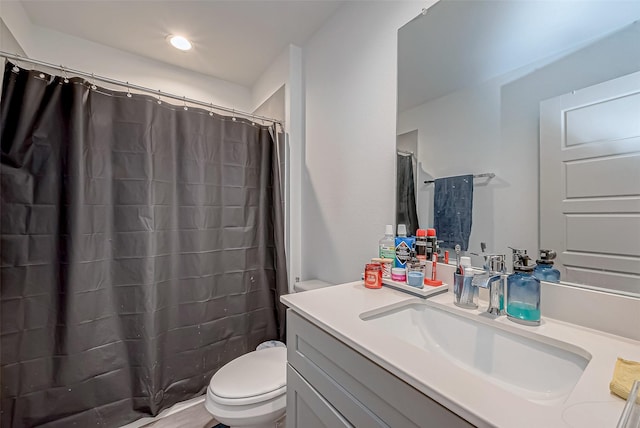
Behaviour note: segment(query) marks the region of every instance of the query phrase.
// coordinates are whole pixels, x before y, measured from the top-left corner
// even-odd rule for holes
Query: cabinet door
[[[353,427],[321,396],[289,365],[287,367],[287,418],[286,422],[288,427],[321,428]]]
[[[333,408],[350,424],[356,427],[371,428],[377,427],[428,428],[468,428],[472,425],[411,386],[289,309],[287,313],[287,359],[292,368]],[[292,427],[307,428],[304,424]]]

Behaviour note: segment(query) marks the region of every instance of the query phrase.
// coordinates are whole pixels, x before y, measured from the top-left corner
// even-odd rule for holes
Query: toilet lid
[[[286,347],[274,347],[251,352],[239,357],[223,366],[212,378],[209,387],[213,393],[219,397],[234,399],[263,395],[284,387],[286,383]]]

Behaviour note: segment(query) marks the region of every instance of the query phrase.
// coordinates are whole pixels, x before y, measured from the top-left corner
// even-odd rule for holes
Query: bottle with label
[[[422,229],[417,229],[416,234],[415,242],[415,246],[416,258],[426,261],[427,259],[426,255],[427,253],[427,239],[426,230]]]
[[[379,241],[379,250],[378,257],[386,259],[395,259],[395,238],[393,232],[393,225],[386,225],[385,230],[385,234]]]
[[[551,282],[560,283],[560,271],[554,268],[554,264],[553,259],[557,258],[556,257],[556,252],[552,250],[539,249],[539,259],[536,260],[536,266],[534,270],[533,275],[540,280]]]
[[[414,246],[415,238],[406,236],[406,226],[403,224],[398,224],[398,235],[395,239],[395,267],[400,268],[405,268],[407,262],[410,258],[410,253]]]
[[[508,318],[515,322],[528,325],[539,325],[541,316],[540,311],[540,280],[532,275],[534,267],[527,265],[530,259],[525,250],[513,249],[513,266],[514,272],[507,277],[507,305],[506,310]]]
[[[433,254],[437,254],[437,245],[436,230],[433,228],[428,228],[426,234],[426,260],[431,261],[433,257]]]
[[[366,288],[374,289],[378,289],[382,287],[382,268],[380,264],[375,263],[365,264],[364,284]]]

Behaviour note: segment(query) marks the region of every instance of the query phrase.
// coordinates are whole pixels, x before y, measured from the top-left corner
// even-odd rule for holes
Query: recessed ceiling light
[[[184,37],[175,35],[171,35],[167,37],[167,39],[172,46],[180,50],[187,51],[191,49],[192,45],[190,41]]]

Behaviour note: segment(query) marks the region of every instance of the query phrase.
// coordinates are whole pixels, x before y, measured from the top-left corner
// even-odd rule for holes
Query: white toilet
[[[223,366],[212,378],[208,387],[205,402],[205,407],[220,423],[235,428],[273,428],[283,426],[279,423],[284,416],[286,409],[286,346],[277,346],[253,351],[239,357]],[[312,280],[298,283],[294,286],[294,292],[300,292],[332,285],[322,281]]]
[[[209,385],[205,402],[206,409],[220,422],[233,428],[237,427],[252,428],[274,428],[285,413],[286,407],[286,347],[272,347],[251,352],[239,357],[222,367],[212,378]]]

